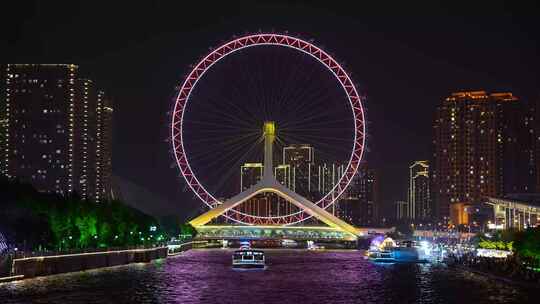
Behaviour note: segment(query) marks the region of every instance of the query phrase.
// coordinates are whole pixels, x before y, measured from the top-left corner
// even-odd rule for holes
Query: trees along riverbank
[[[480,257],[472,252],[468,252],[460,256],[454,256],[449,258],[449,265],[459,265],[467,267],[473,270],[488,274],[497,276],[511,281],[536,284],[540,284],[540,228],[530,228],[521,231],[513,230],[499,231],[491,233],[479,234],[475,240],[477,248],[510,251],[513,253],[506,258],[484,257]]]
[[[52,250],[61,251],[74,249],[120,247],[148,245],[156,244],[167,240],[167,235],[161,230],[158,220],[152,217],[126,205],[120,201],[112,201],[96,203],[88,200],[82,200],[76,195],[65,197],[37,192],[31,185],[12,180],[0,179],[0,218],[4,219],[0,223],[0,230],[6,237],[11,248],[15,247],[19,250],[33,251]]]

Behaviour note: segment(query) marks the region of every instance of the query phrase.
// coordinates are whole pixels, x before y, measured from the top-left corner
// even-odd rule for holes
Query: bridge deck
[[[198,233],[197,239],[238,239],[242,238],[261,239],[286,239],[319,240],[323,239],[332,240],[344,240],[351,241],[355,240],[360,236],[367,235],[370,233],[384,233],[389,231],[389,229],[365,228],[357,228],[363,233],[357,234],[352,234],[337,227],[317,226],[252,226],[230,225],[206,225],[195,227]]]

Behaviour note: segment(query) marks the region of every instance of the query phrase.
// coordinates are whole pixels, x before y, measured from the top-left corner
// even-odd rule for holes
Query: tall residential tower
[[[96,88],[92,81],[78,78],[78,66],[71,64],[8,64],[5,70],[5,104],[3,108],[4,138],[2,150],[2,173],[7,176],[31,183],[38,191],[65,195],[76,192],[83,198],[99,201],[108,198],[105,190],[110,188],[110,176],[111,116],[103,113],[104,94]],[[107,159],[107,166],[102,166],[102,147],[106,147]]]
[[[442,104],[437,108],[434,124],[434,165],[432,177],[437,215],[441,218],[449,218],[452,203],[461,205],[478,203],[489,196],[496,196],[502,194],[505,188],[505,183],[512,183],[510,179],[505,180],[505,176],[511,176],[512,166],[512,161],[516,156],[516,133],[514,129],[515,122],[520,119],[518,115],[519,104],[518,99],[510,93],[488,93],[483,91],[453,93],[443,100]]]

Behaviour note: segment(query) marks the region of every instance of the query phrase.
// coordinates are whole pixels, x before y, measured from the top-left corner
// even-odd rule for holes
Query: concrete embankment
[[[13,259],[12,272],[12,276],[23,276],[26,278],[87,270],[135,263],[146,263],[153,260],[167,257],[167,247],[158,247],[160,248],[138,249],[98,252],[70,254],[51,256],[32,257]]]
[[[189,242],[177,244],[169,244],[168,247],[168,256],[173,256],[178,255],[186,251],[197,248],[210,248],[221,247],[221,242],[219,245],[215,244],[211,244],[207,241],[191,241]]]

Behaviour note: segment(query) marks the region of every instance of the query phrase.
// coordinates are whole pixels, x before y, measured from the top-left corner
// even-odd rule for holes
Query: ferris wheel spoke
[[[312,119],[312,117],[301,120],[297,122],[289,123],[285,124],[280,127],[280,130],[287,130],[291,129],[293,130],[297,128],[296,125],[300,125],[304,127],[312,129],[315,127],[323,127],[323,129],[327,129],[323,126],[339,124],[343,124],[345,122],[351,122],[351,118],[331,119],[324,120],[318,119]]]
[[[227,149],[222,150],[216,155],[217,151],[213,149],[206,149],[209,151],[203,153],[195,154],[192,160],[199,161],[203,161],[209,166],[221,163],[228,160],[233,159],[235,155],[238,155],[238,152],[244,150],[246,146],[250,148],[256,146],[262,142],[260,139],[256,141],[251,141],[242,145],[234,145]],[[210,159],[204,158],[201,156],[209,156]]]
[[[254,144],[243,154],[235,161],[234,161],[232,165],[228,171],[221,179],[216,185],[216,188],[221,188],[225,182],[230,180],[230,178],[234,173],[236,170],[233,169],[236,168],[240,167],[241,161],[246,156],[250,154],[255,148],[258,144]]]
[[[219,102],[215,99],[209,98],[207,103],[202,104],[213,104],[213,106],[206,106],[205,111],[209,114],[218,119],[225,120],[230,124],[235,125],[242,125],[247,128],[251,128],[255,125],[247,121],[244,119],[249,119],[253,116],[248,112],[237,113],[236,116],[227,112],[230,109],[235,107],[224,107],[224,102]],[[238,119],[238,117],[246,117],[243,119]],[[228,100],[224,96],[222,100]]]
[[[223,124],[221,124],[206,120],[204,121],[194,120],[190,120],[183,123],[186,125],[193,124],[198,125],[197,128],[202,128],[200,127],[209,126],[209,130],[216,131],[228,131],[232,130],[249,133],[253,133],[256,131],[252,128],[242,127],[238,126]],[[210,129],[211,126],[214,129]],[[200,130],[202,129],[197,129]]]

